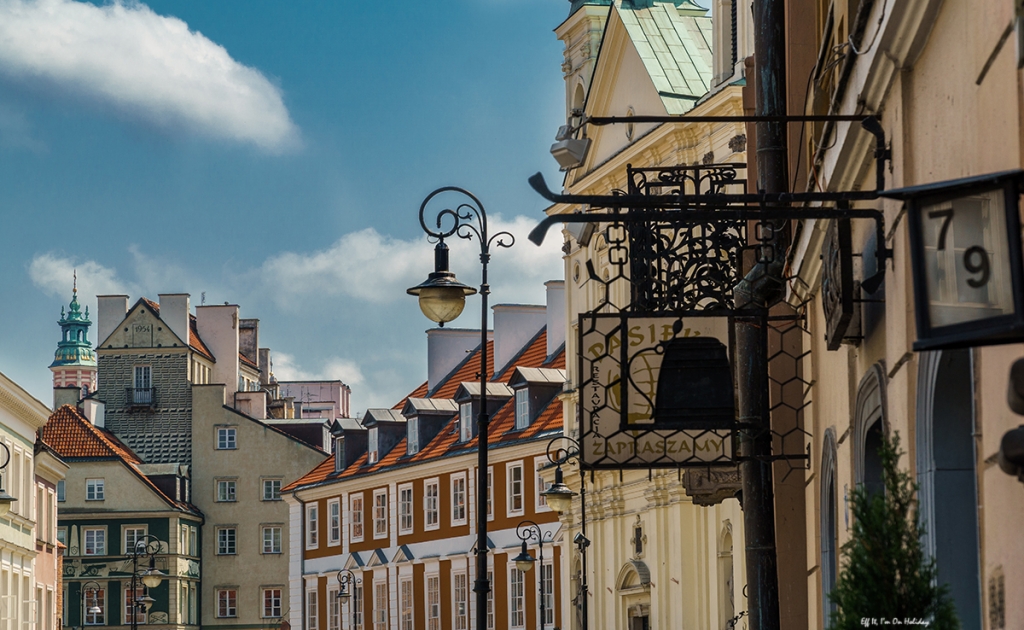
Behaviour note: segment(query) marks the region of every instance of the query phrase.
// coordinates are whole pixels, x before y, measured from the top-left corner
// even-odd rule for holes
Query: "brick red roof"
[[[117,458],[133,464],[139,464],[143,461],[130,449],[111,433],[94,425],[74,407],[70,405],[63,405],[54,412],[41,430],[40,435],[44,443],[49,446],[62,458]]]
[[[327,458],[307,474],[281,490],[288,491],[301,487],[377,472],[396,465],[406,465],[477,449],[477,437],[466,443],[459,443],[454,418],[427,444],[411,457],[406,455],[406,440],[402,439],[391,451],[375,464],[368,465],[368,457],[365,453],[341,472],[336,472],[333,456]],[[506,403],[492,417],[489,429],[489,449],[536,437],[540,434],[561,430],[563,422],[562,402],[555,396],[524,431],[514,429],[514,404]],[[542,330],[523,350],[492,382],[508,383],[517,366],[565,369],[565,354],[564,347],[549,360],[547,356],[546,330]],[[473,353],[430,393],[425,382],[394,407],[399,409],[408,398],[452,398],[461,382],[478,380],[480,356],[478,347]],[[489,341],[488,350],[494,345]]]
[[[198,333],[196,320],[195,316],[190,315],[190,326],[188,344],[192,350],[204,356],[214,362],[215,358],[202,340]]]

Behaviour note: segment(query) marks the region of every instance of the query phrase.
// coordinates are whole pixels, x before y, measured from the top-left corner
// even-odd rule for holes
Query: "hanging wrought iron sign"
[[[838,350],[854,318],[854,298],[851,227],[849,219],[837,219],[830,222],[822,249],[821,299],[826,325],[826,344],[829,351]]]
[[[915,350],[925,350],[1024,342],[1024,265],[1022,259],[1019,202],[1024,171],[1015,170],[963,179],[888,191],[882,196],[905,200],[907,205],[917,329],[917,339],[913,346]]]
[[[734,394],[729,356],[731,326],[728,317],[708,315],[678,316],[632,316],[626,313],[606,314],[580,314],[579,327],[579,347],[581,454],[584,465],[589,468],[668,467],[730,463],[733,455]]]

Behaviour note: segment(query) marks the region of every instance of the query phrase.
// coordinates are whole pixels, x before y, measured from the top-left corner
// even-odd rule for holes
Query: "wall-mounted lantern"
[[[1015,170],[882,192],[882,196],[906,201],[914,291],[917,334],[914,350],[924,350],[1000,344],[1024,341],[1024,269],[1022,263],[1019,200],[1024,170]]]

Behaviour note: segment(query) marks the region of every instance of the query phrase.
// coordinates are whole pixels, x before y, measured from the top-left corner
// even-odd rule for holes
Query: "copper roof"
[[[341,472],[335,472],[334,457],[329,457],[308,473],[281,490],[290,491],[298,488],[377,472],[395,466],[403,466],[428,460],[475,450],[477,446],[477,438],[459,443],[454,418],[432,440],[413,455],[407,456],[406,438],[402,440],[378,462],[369,465],[365,453]],[[533,438],[541,434],[562,430],[562,402],[555,396],[526,429],[515,431],[514,404],[505,404],[491,417],[489,449]],[[565,354],[564,347],[548,360],[546,348],[546,330],[542,330],[494,381],[507,384],[517,366],[556,369],[565,369]],[[431,392],[426,393],[426,384],[422,385],[398,404],[403,405],[411,398],[451,398],[462,382],[475,380],[480,361],[479,346],[468,358]]]

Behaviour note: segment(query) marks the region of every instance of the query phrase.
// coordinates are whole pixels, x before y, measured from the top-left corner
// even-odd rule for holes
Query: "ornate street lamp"
[[[518,570],[524,573],[529,572],[536,561],[529,553],[527,547],[527,541],[533,539],[537,540],[539,552],[540,572],[537,578],[539,594],[540,620],[540,630],[544,630],[545,618],[545,595],[543,569],[544,563],[543,547],[545,542],[553,542],[553,532],[544,532],[534,521],[525,520],[518,523],[516,533],[522,542],[521,553],[513,559]]]
[[[436,239],[435,256],[435,270],[425,282],[406,290],[409,294],[418,296],[421,310],[431,320],[441,325],[456,318],[463,310],[466,296],[473,294],[477,291],[457,281],[448,268],[448,249],[443,240],[454,235],[469,240],[479,241],[482,272],[480,289],[481,301],[480,389],[477,422],[478,433],[477,538],[476,544],[477,572],[474,586],[478,630],[486,630],[487,612],[487,595],[490,590],[490,583],[487,577],[487,502],[488,434],[489,416],[487,412],[487,328],[489,288],[487,274],[491,246],[507,248],[513,246],[515,239],[511,234],[503,231],[492,235],[488,232],[486,211],[480,200],[467,190],[452,186],[440,188],[430,193],[422,202],[419,212],[420,223],[429,240]],[[453,208],[446,207],[437,213],[432,227],[428,226],[425,217],[426,208],[433,199],[444,193],[454,193],[467,199]]]
[[[98,582],[92,581],[83,583],[81,593],[84,613],[87,615],[99,615],[104,613],[96,594],[102,587]],[[91,589],[92,597],[86,602],[86,595]],[[82,619],[82,625],[85,625],[85,619]]]
[[[155,600],[147,594],[138,597],[137,593],[140,583],[147,589],[152,589],[159,586],[166,575],[155,567],[155,557],[160,552],[161,546],[159,539],[151,535],[146,535],[136,540],[132,550],[127,553],[132,563],[132,576],[129,588],[129,601],[131,605],[131,630],[138,630],[138,612],[148,613]],[[141,563],[147,561],[144,567],[140,567]]]
[[[582,630],[588,630],[588,605],[587,560],[586,550],[591,541],[586,537],[586,500],[585,477],[580,458],[580,443],[566,436],[559,436],[550,441],[546,450],[547,459],[556,466],[554,484],[548,489],[540,493],[545,499],[548,505],[561,515],[571,509],[572,500],[577,495],[564,483],[562,465],[574,459],[580,468],[581,531],[572,539],[582,560],[581,566],[582,572],[578,597]],[[552,448],[561,440],[567,441],[569,446]]]
[[[339,584],[339,590],[337,596],[342,602],[349,602],[350,608],[350,614],[352,618],[352,627],[356,628],[355,612],[357,603],[353,596],[353,591],[356,586],[362,583],[350,569],[343,569],[338,571],[336,578]]]
[[[10,509],[12,503],[17,500],[17,499],[6,492],[3,488],[2,477],[0,477],[0,517],[5,516]],[[0,464],[0,470],[6,469],[7,466],[10,461],[10,449],[0,441],[0,446],[3,446],[4,456],[3,464]]]

